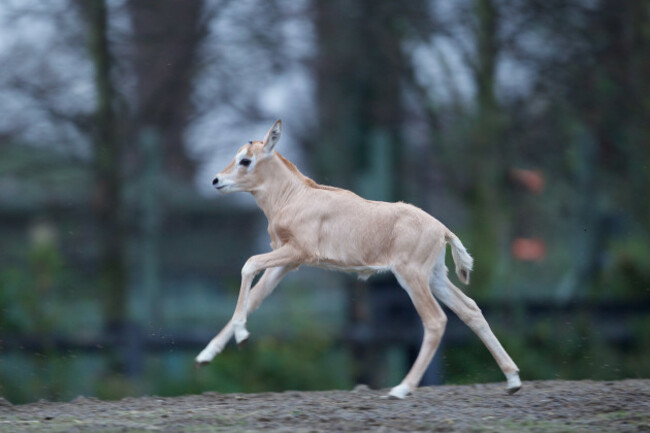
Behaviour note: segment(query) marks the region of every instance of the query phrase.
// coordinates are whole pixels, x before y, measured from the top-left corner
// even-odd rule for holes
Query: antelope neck
[[[263,177],[264,181],[251,192],[257,204],[262,210],[269,221],[273,218],[276,213],[287,205],[299,192],[304,186],[299,176],[282,163],[277,156],[273,156],[264,166],[257,167],[264,170]]]

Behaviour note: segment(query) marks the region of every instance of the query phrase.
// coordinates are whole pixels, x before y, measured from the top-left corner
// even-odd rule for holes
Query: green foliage
[[[618,239],[614,242],[609,250],[609,262],[603,273],[602,277],[594,286],[594,291],[596,296],[608,298],[629,298],[639,300],[650,299],[650,245],[641,237],[627,237]]]
[[[528,327],[524,321],[508,326],[492,326],[501,342],[520,368],[522,380],[548,380],[553,379],[576,380],[584,379],[599,380],[614,380],[635,377],[650,377],[650,365],[647,363],[645,349],[650,343],[650,318],[637,319],[630,323],[621,324],[621,329],[630,329],[632,333],[617,341],[600,334],[593,325],[593,319],[586,314],[580,314],[576,317],[563,316],[559,314],[539,322],[532,328]],[[502,374],[486,348],[475,336],[464,343],[445,351],[444,363],[449,383],[495,382],[503,380]],[[630,346],[628,341],[635,341],[640,344]]]
[[[0,312],[0,330],[5,333],[11,333],[25,330],[30,328],[29,317],[27,313],[31,297],[28,290],[30,286],[30,278],[29,274],[18,268],[11,268],[0,270]]]
[[[148,374],[152,380],[149,392],[162,395],[172,395],[210,391],[227,392],[257,392],[291,390],[316,390],[346,388],[351,387],[345,352],[339,347],[334,347],[330,338],[310,333],[303,333],[290,340],[282,340],[272,337],[252,341],[240,351],[231,346],[227,347],[211,364],[198,370],[193,369],[193,354],[189,353],[162,357],[151,360],[147,368]]]
[[[24,261],[18,266],[0,268],[0,309],[4,312],[0,318],[0,331],[5,333],[14,332],[42,332],[50,329],[56,321],[55,313],[51,307],[51,302],[54,298],[64,273],[64,260],[56,245],[51,242],[34,242],[25,253]]]
[[[78,356],[72,353],[62,353],[51,350],[46,350],[36,353],[24,351],[5,353],[0,357],[0,395],[14,403],[24,403],[31,402],[38,398],[53,400],[69,400],[80,394],[91,394],[88,386],[93,380],[94,371],[92,357],[84,356]]]
[[[349,374],[347,355],[342,347],[333,345],[331,338],[308,333],[301,333],[294,339],[281,341],[271,336],[253,341],[240,351],[230,345],[211,364],[200,369],[194,367],[194,351],[177,351],[149,356],[145,364],[142,378],[132,378],[108,372],[106,368],[106,359],[100,354],[63,354],[52,351],[36,354],[23,352],[3,355],[0,361],[0,395],[15,403],[26,403],[34,400],[35,396],[51,400],[70,400],[79,395],[90,395],[109,400],[145,394],[162,395],[178,395],[213,391],[226,393],[233,392],[257,392],[295,390],[350,389],[352,384]]]

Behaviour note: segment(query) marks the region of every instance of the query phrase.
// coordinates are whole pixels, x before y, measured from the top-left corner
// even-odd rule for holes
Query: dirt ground
[[[109,401],[80,397],[68,403],[41,402],[24,405],[12,405],[0,399],[0,432],[146,432],[150,431],[173,432],[380,432],[404,431],[463,432],[650,432],[650,380],[626,380],[613,382],[573,381],[549,381],[525,382],[521,392],[511,396],[505,394],[505,383],[458,386],[423,387],[405,400],[389,400],[381,398],[387,390],[375,391],[362,386],[352,391],[296,392],[249,394],[230,394],[208,393],[178,397],[146,397]]]

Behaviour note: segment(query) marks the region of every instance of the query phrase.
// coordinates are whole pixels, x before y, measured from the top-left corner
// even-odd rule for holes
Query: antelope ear
[[[263,148],[265,153],[269,154],[273,151],[281,136],[282,126],[282,120],[277,120],[268,132],[265,137],[263,141]]]

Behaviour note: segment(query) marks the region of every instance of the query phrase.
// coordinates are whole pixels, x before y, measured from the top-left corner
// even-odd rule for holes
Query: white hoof
[[[246,329],[244,326],[239,326],[235,328],[235,333],[234,331],[236,343],[241,347],[248,339],[250,334]]]
[[[389,398],[402,399],[404,399],[407,395],[411,393],[411,389],[406,385],[405,384],[401,384],[392,388],[388,395]]]
[[[513,394],[518,391],[521,387],[522,386],[520,378],[518,373],[508,373],[510,374],[506,374],[507,382],[507,390],[509,394]]]

